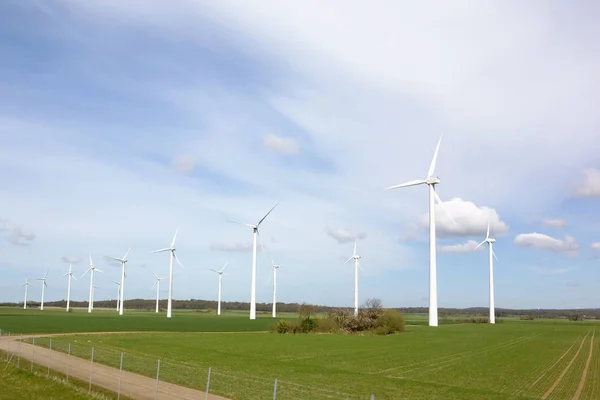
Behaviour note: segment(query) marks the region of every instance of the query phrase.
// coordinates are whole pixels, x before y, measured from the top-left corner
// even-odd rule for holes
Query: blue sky
[[[587,2],[567,6],[558,2],[485,4],[470,0],[461,5],[379,2],[367,7],[362,2],[296,3],[172,1],[7,1],[0,4],[0,201],[1,261],[0,301],[21,301],[25,279],[39,278],[50,267],[46,300],[65,299],[68,260],[73,260],[76,277],[85,272],[88,253],[105,273],[96,275],[97,298],[114,298],[112,279],[119,279],[119,268],[104,256],[122,256],[130,246],[125,298],[152,298],[153,270],[166,277],[169,256],[149,252],[167,246],[178,227],[178,254],[186,270],[175,269],[174,297],[216,299],[217,275],[207,270],[229,262],[223,282],[223,300],[249,300],[252,230],[225,221],[256,222],[279,199],[281,203],[260,230],[267,254],[259,254],[257,301],[271,301],[270,257],[283,266],[278,275],[278,301],[352,306],[353,270],[342,261],[349,256],[356,236],[364,270],[359,279],[359,298],[380,297],[387,306],[426,306],[428,293],[427,191],[423,186],[384,192],[385,187],[425,176],[438,138],[444,133],[436,173],[442,181],[437,190],[458,225],[454,226],[438,206],[438,283],[440,307],[487,306],[488,283],[487,253],[470,251],[484,236],[490,214],[499,262],[495,264],[496,307],[600,307],[600,224],[596,219],[600,202],[600,118],[595,109],[600,91],[600,56],[596,46],[598,5]],[[88,280],[74,283],[73,299],[87,299]],[[40,285],[36,281],[28,299],[39,300]]]

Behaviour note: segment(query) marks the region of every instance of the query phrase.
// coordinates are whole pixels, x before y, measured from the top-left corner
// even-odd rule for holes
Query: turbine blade
[[[256,227],[258,227],[267,217],[275,208],[279,203],[279,200],[267,213],[257,224]]]
[[[489,237],[490,229],[490,222],[491,222],[489,218],[488,220],[487,231],[486,235],[486,239],[490,238]]]
[[[44,278],[46,278],[50,270],[50,269],[49,267],[44,276]]]
[[[68,273],[66,273],[61,276],[64,277],[70,274]]]
[[[485,240],[483,241],[476,246],[473,251],[475,251],[485,243],[486,242]]]
[[[499,261],[494,251],[492,249],[492,253],[493,257],[497,260],[495,261]]]
[[[440,146],[442,138],[443,135],[441,135],[438,141],[434,154],[432,161],[430,165],[428,173],[427,178],[431,178],[433,176],[438,156]]]
[[[214,269],[209,268],[209,270],[214,272],[218,273],[220,272]]]
[[[222,273],[227,266],[228,266],[228,262],[227,261],[221,269],[220,269],[219,273]]]
[[[159,279],[156,273],[157,272],[153,272],[154,277],[157,279]]]
[[[71,276],[73,279],[78,280],[75,276]]]
[[[90,267],[93,266],[91,253],[89,256],[90,262]]]
[[[107,258],[117,261],[122,262],[125,260],[118,258],[110,256],[107,256]]]
[[[172,252],[173,256],[181,268],[184,269],[183,265],[181,263],[176,255],[174,251]]]
[[[365,272],[360,263],[358,262],[357,261],[358,268],[363,272]]]
[[[355,238],[354,246],[353,255],[356,255],[357,244],[357,240]]]
[[[162,249],[156,250],[151,252],[151,254],[154,253],[164,252],[169,251],[172,249],[170,248],[164,248]]]
[[[454,224],[454,225],[458,225],[457,223],[451,215],[442,201],[437,193],[437,192],[434,191],[435,198],[438,203],[445,213],[450,219]]]
[[[131,249],[129,248],[123,258],[124,262],[125,261],[127,260],[127,256],[129,253]]]
[[[246,226],[250,226],[253,227],[253,225],[248,224],[230,220],[226,220],[226,222],[242,225]]]
[[[424,184],[427,182],[424,180],[413,180],[397,185],[388,187],[383,190],[388,190],[400,188],[417,185]]]
[[[261,235],[260,234],[260,230],[259,232],[257,228],[257,235],[258,235],[261,248],[262,252],[266,255],[266,252],[265,252],[263,244]]]
[[[153,285],[152,288],[153,289],[154,289],[159,281],[157,280],[156,280]]]
[[[344,264],[348,263],[349,261],[353,259],[353,257],[351,257],[345,261]]]
[[[105,272],[97,268],[95,268],[94,271],[97,272],[103,273]]]
[[[90,268],[88,268],[81,277],[82,278],[92,269]]]
[[[171,246],[169,247],[174,248],[176,239],[178,232],[178,228],[177,228],[172,240],[171,245]]]

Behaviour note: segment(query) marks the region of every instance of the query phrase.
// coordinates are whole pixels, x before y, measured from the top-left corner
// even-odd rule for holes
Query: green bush
[[[276,325],[276,330],[277,332],[282,334],[287,333],[290,331],[290,322],[286,320],[280,320]]]
[[[307,333],[311,332],[315,329],[317,325],[316,320],[309,317],[302,319],[300,323],[300,328],[302,333]]]
[[[315,332],[324,333],[334,333],[339,331],[339,328],[337,324],[332,320],[328,318],[323,318],[316,320],[316,327],[314,330]]]
[[[376,333],[381,334],[389,334],[404,331],[404,320],[402,314],[395,310],[389,309],[384,311],[382,315],[377,319],[375,325]]]

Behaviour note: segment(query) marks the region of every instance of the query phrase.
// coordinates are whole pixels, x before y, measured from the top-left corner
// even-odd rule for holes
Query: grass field
[[[153,377],[156,373],[156,359],[161,358],[161,379],[199,389],[205,388],[208,367],[212,367],[210,391],[235,399],[259,399],[272,397],[273,378],[278,378],[278,399],[368,399],[371,392],[379,399],[600,399],[600,324],[590,321],[571,323],[564,321],[509,321],[495,325],[456,324],[431,328],[420,325],[426,321],[424,316],[409,316],[406,320],[416,322],[418,326],[409,326],[404,334],[389,336],[304,335],[281,335],[269,333],[251,332],[272,323],[271,317],[250,321],[235,314],[219,317],[189,312],[176,314],[171,322],[149,314],[131,312],[127,319],[115,317],[124,324],[129,319],[127,330],[166,331],[165,326],[173,328],[176,322],[183,333],[150,332],[131,334],[101,335],[81,335],[54,337],[52,348],[65,352],[69,342],[74,355],[89,359],[91,347],[95,346],[95,361],[117,367],[121,351],[125,352],[124,365],[127,370]],[[114,316],[65,314],[64,319],[55,317],[56,312],[41,315],[38,311],[24,317],[22,312],[6,312],[0,312],[0,328],[12,323],[14,333],[21,328],[42,331],[92,331],[94,326],[105,331],[114,331]],[[47,346],[49,339],[37,338],[36,344]],[[84,328],[73,326],[82,321],[88,325]],[[210,333],[195,333],[190,331],[203,329]],[[239,333],[214,333],[219,330]],[[102,326],[95,318],[111,326]]]

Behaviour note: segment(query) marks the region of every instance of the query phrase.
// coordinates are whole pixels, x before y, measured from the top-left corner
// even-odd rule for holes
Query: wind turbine
[[[221,303],[222,283],[222,275],[224,270],[228,264],[229,263],[225,263],[223,267],[219,270],[209,269],[214,272],[215,272],[219,275],[218,282],[218,302],[217,315],[221,315]]]
[[[22,285],[22,287],[25,287],[24,305],[24,309],[27,309],[27,301],[28,287],[32,285],[28,282],[28,280],[27,278],[25,284]]]
[[[170,251],[169,270],[169,290],[168,295],[167,314],[167,318],[171,318],[172,314],[172,299],[173,277],[173,260],[174,258],[182,269],[184,268],[178,259],[175,253],[176,249],[175,246],[175,242],[178,232],[177,228],[173,238],[171,244],[169,248],[165,248],[154,251],[150,253],[156,253]]]
[[[250,319],[252,320],[256,319],[256,272],[257,250],[257,243],[258,229],[260,225],[273,210],[277,206],[279,202],[277,202],[264,216],[256,225],[252,224],[236,222],[237,221],[227,221],[234,223],[247,226],[253,228],[253,243],[252,266],[251,288],[250,311]]]
[[[349,261],[354,260],[355,265],[354,276],[354,317],[358,316],[358,268],[361,267],[358,260],[362,257],[357,254],[356,250],[357,244],[355,239],[353,254],[351,257],[346,260],[344,264],[348,263]]]
[[[276,286],[277,270],[283,265],[276,264],[273,259],[271,259],[272,263],[273,279],[273,296],[272,317],[276,319]]]
[[[94,304],[94,300],[95,290],[97,287],[98,286],[94,285],[92,287],[91,305],[91,309],[93,310]]]
[[[40,310],[43,310],[44,308],[44,299],[45,287],[47,286],[46,281],[47,275],[50,269],[50,267],[45,274],[43,278],[38,278],[35,280],[41,280],[42,282],[41,302]]]
[[[90,254],[89,256],[90,262],[90,267],[86,270],[82,276],[82,279],[89,271],[90,273],[90,285],[89,292],[88,309],[88,313],[91,313],[93,309],[93,287],[94,272],[96,271],[101,273],[105,272],[93,266],[92,258]]]
[[[127,262],[127,256],[130,251],[130,248],[126,253],[123,257],[124,258],[118,258],[110,256],[107,257],[110,258],[110,259],[121,262],[122,269],[121,274],[120,293],[119,300],[120,298],[119,307],[119,315],[123,315],[123,310],[124,296],[123,298],[124,291],[125,269],[125,265]]]
[[[68,273],[64,274],[63,277],[66,276],[68,276],[68,287],[67,298],[66,311],[69,312],[70,306],[71,283],[71,278],[72,278],[76,280],[78,279],[74,277],[72,271],[72,264],[70,264]]]
[[[489,244],[488,245],[489,253],[489,324],[495,324],[495,315],[494,292],[493,265],[493,258],[496,258],[498,260],[495,254],[493,250],[493,244],[496,240],[490,237],[490,222],[488,219],[488,224],[486,236],[485,240],[484,240],[476,246],[474,250],[478,249],[481,246],[485,243]]]
[[[113,280],[113,281],[117,286],[116,310],[117,312],[119,311],[120,293],[120,289],[121,283]]]
[[[438,326],[437,283],[436,250],[435,200],[442,206],[444,205],[435,190],[435,185],[441,182],[439,177],[433,177],[442,137],[441,135],[439,140],[432,159],[426,179],[413,180],[397,185],[386,188],[386,190],[401,188],[411,186],[425,184],[429,185],[429,234],[430,238],[429,249],[430,260],[429,279],[429,326]],[[451,220],[456,224],[454,220],[445,209],[444,209]]]
[[[156,279],[154,284],[152,287],[153,289],[156,285],[156,313],[160,312],[159,311],[159,293],[160,281],[165,279],[167,278],[161,278],[154,272],[155,279]]]

